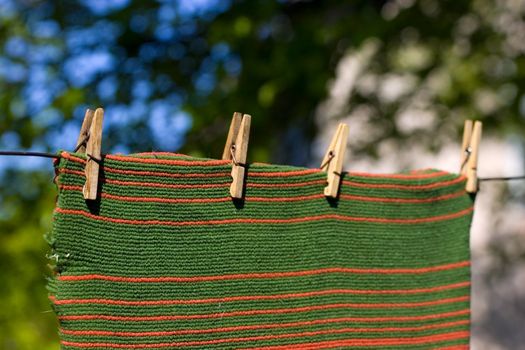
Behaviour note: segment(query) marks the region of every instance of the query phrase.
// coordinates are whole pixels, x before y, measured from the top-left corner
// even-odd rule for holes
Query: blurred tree
[[[176,1],[83,0],[58,2],[47,0],[0,0],[0,149],[56,150],[61,148],[72,149],[86,107],[104,106],[106,114],[103,148],[107,152],[129,152],[153,150],[177,151],[198,156],[219,158],[232,112],[240,111],[254,115],[249,160],[304,165],[311,161],[312,142],[321,123],[330,118],[341,118],[358,108],[372,117],[370,126],[380,132],[357,146],[352,153],[376,154],[381,140],[427,139],[429,148],[439,148],[445,140],[431,137],[448,127],[456,130],[465,116],[483,119],[489,131],[524,134],[524,44],[523,7],[510,0],[466,1],[409,0],[373,1],[304,1],[222,0]],[[14,349],[53,348],[56,338],[44,289],[45,244],[40,233],[48,230],[53,203],[49,160],[0,159],[0,233],[1,299],[7,302],[0,312],[0,348]],[[335,71],[340,62],[358,51],[369,72],[356,81],[351,64],[346,72]],[[345,82],[354,84],[349,95],[348,87],[328,93],[331,79],[346,73]],[[417,127],[403,130],[401,118],[412,120]],[[429,112],[434,123],[425,125]],[[442,122],[453,118],[455,126]],[[324,100],[338,103],[320,104]]]

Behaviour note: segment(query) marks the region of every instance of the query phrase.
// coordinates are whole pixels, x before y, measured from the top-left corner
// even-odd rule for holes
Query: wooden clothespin
[[[321,170],[327,171],[327,185],[324,190],[325,196],[336,198],[339,190],[345,152],[346,148],[349,129],[348,124],[340,123],[321,164]]]
[[[98,108],[89,118],[89,110],[87,111],[82,128],[84,128],[84,124],[87,124],[91,118],[91,122],[89,126],[89,131],[87,134],[87,140],[85,150],[87,158],[85,168],[86,181],[83,190],[84,199],[94,200],[97,198],[98,182],[101,157],[101,150],[102,134],[104,111],[102,108]],[[79,139],[79,141],[82,137],[82,130]]]
[[[224,160],[232,160],[232,169],[231,173],[232,179],[232,183],[230,187],[230,193],[231,197],[240,199],[243,198],[243,192],[245,172],[245,165],[247,156],[251,119],[250,115],[234,112],[222,158]]]
[[[477,167],[478,163],[479,147],[482,131],[482,124],[479,120],[474,123],[470,120],[465,120],[463,138],[461,152],[462,150],[461,158],[460,173],[467,177],[466,190],[469,193],[476,193],[478,189]]]
[[[86,145],[87,141],[89,138],[89,132],[92,122],[94,114],[94,111],[90,109],[86,109],[85,115],[81,128],[75,149],[75,152],[84,153],[86,152]]]

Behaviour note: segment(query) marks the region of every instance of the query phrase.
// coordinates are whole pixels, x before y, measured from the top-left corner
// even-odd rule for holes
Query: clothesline
[[[40,157],[57,159],[62,158],[56,154],[43,152],[23,151],[0,151],[0,156],[27,156]],[[491,177],[479,177],[478,180],[481,181],[504,181],[521,180],[525,180],[525,175],[519,175],[515,176]]]

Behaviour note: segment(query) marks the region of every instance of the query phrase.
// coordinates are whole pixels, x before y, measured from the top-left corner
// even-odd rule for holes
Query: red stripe
[[[85,164],[86,162],[86,160],[75,156],[64,151],[62,152],[61,153],[61,157],[68,160],[78,163]]]
[[[152,197],[128,196],[115,195],[106,192],[101,194],[102,197],[117,200],[136,202],[147,202],[170,203],[206,203],[227,202],[231,201],[231,196],[224,197],[194,198],[174,198]],[[152,183],[131,182],[111,180],[107,179],[106,182],[111,184],[149,187],[172,188],[225,188],[223,189],[229,188],[230,184],[228,183],[222,184],[192,185],[176,185]],[[284,197],[245,197],[245,200],[261,202],[280,202],[301,201],[315,199],[325,198],[324,193],[304,196]],[[61,185],[60,188],[65,190],[82,191],[82,186],[66,185]]]
[[[230,186],[231,182],[217,183],[195,184],[170,184],[153,182],[125,181],[110,179],[105,179],[104,182],[106,183],[125,186],[155,187],[158,188],[174,188],[178,189],[199,188],[225,188]]]
[[[399,203],[426,203],[444,200],[455,198],[459,197],[465,194],[465,190],[461,189],[460,191],[453,193],[434,197],[422,198],[392,198],[378,197],[360,196],[354,195],[340,194],[340,199],[355,200],[376,202]]]
[[[128,170],[113,168],[105,166],[103,171],[107,172],[127,175],[150,176],[164,177],[175,178],[199,178],[222,177],[230,177],[230,173],[221,172],[213,173],[172,173],[152,171]],[[83,171],[79,171],[70,169],[60,168],[59,172],[78,175],[85,177],[85,173]]]
[[[108,193],[102,193],[102,197],[119,200],[138,202],[180,203],[197,203],[226,202],[231,201],[231,197],[203,198],[174,198],[152,197],[128,196],[121,196]],[[460,191],[453,193],[440,196],[425,198],[391,198],[349,195],[341,194],[339,198],[349,200],[394,203],[428,203],[455,198],[464,195],[465,192],[462,188]],[[228,188],[230,183],[218,184],[183,184],[179,185],[155,183],[124,181],[105,179],[106,183],[129,186],[168,188]],[[246,201],[265,202],[286,202],[312,200],[325,198],[323,193],[317,194],[287,197],[265,197],[245,196]],[[61,188],[67,190],[82,191],[82,186],[62,185]]]
[[[207,203],[224,202],[231,201],[231,197],[205,198],[178,198],[174,199],[170,198],[148,197],[143,197],[123,196],[115,195],[107,193],[101,193],[101,197],[116,200],[120,200],[128,202],[147,202],[170,203]],[[83,187],[82,186],[66,185],[61,185],[60,188],[64,190],[78,191],[82,191]]]
[[[390,189],[411,190],[409,191],[431,189],[449,186],[464,181],[464,177],[460,177],[453,180],[421,185],[383,184],[376,184],[356,182],[345,180],[343,180],[343,185],[345,184],[351,187],[367,188],[372,189]],[[105,167],[104,170],[108,172],[113,172],[123,174],[139,175],[143,176],[146,175],[164,177],[172,177],[176,178],[187,177],[224,177],[229,176],[229,174],[221,173],[190,173],[184,174],[155,172],[133,171],[115,169]],[[300,187],[315,185],[322,185],[326,184],[326,180],[315,180],[292,183],[247,183],[247,187],[262,188],[270,188],[277,187],[281,188]],[[67,169],[61,169],[60,172],[74,174],[76,175],[85,176],[84,172]],[[191,184],[189,186],[200,187],[204,184]],[[186,186],[174,184],[171,186]],[[161,184],[159,183],[153,182],[150,184]],[[114,182],[119,180],[110,180]],[[107,178],[105,182],[109,182]],[[208,184],[211,186],[214,184]]]
[[[167,165],[196,166],[211,166],[224,165],[232,162],[229,160],[211,160],[199,161],[177,160],[162,159],[148,158],[140,158],[127,156],[113,155],[105,155],[104,158],[107,159],[115,160],[127,163],[143,163],[152,164]],[[85,160],[74,156],[66,152],[62,152],[61,155],[64,158],[73,161],[81,163],[85,163]]]
[[[229,202],[232,200],[230,196],[214,198],[179,198],[175,199],[169,198],[147,197],[118,196],[106,193],[102,193],[102,197],[118,200],[141,202],[149,202],[172,203],[206,203],[225,202]],[[263,197],[245,197],[246,201],[269,202],[280,202],[301,201],[314,199],[325,198],[324,194],[322,193],[318,195],[289,197],[277,197],[273,198]]]
[[[187,173],[173,173],[154,171],[128,170],[113,168],[104,165],[104,171],[111,173],[114,173],[127,175],[150,176],[164,177],[173,178],[200,178],[223,177],[230,177],[230,173],[222,170],[217,172],[206,172],[201,173],[197,172]]]
[[[464,181],[464,177],[460,177],[455,179],[448,181],[420,185],[384,184],[375,184],[365,183],[343,180],[343,185],[345,184],[351,187],[367,188],[372,189],[388,189],[411,190],[409,191],[431,189],[449,186]],[[103,171],[129,175],[152,176],[182,178],[191,177],[189,178],[201,177],[205,178],[210,177],[226,177],[231,175],[224,173],[176,173],[154,172],[127,170],[115,169],[106,166]],[[327,183],[325,179],[320,180],[314,180],[290,183],[247,183],[247,187],[260,188],[270,188],[277,187],[281,188],[300,187],[315,185],[323,185]],[[85,176],[84,172],[68,169],[61,169],[60,172],[73,174],[81,176]],[[203,186],[200,184],[195,184],[194,187]],[[172,186],[180,186],[175,184]],[[151,183],[155,184],[159,183]]]
[[[176,165],[224,165],[232,162],[227,160],[192,161],[145,158],[140,158],[112,155],[105,155],[109,159],[121,160],[125,162],[134,162],[135,160],[139,163],[167,164]],[[443,171],[423,174],[378,174],[355,172],[346,173],[350,176],[372,178],[408,179],[430,178],[453,174]],[[267,177],[298,176],[312,174],[323,173],[320,169],[314,168],[312,169],[302,169],[298,170],[266,172],[260,171],[251,171],[248,176],[259,177]],[[213,173],[187,174],[165,173],[115,169],[104,165],[104,169],[110,172],[114,171],[126,174],[146,175],[169,176],[181,177],[195,175],[206,177],[213,176]],[[71,155],[66,152],[62,152],[62,157],[83,164],[85,160]],[[222,171],[219,176],[228,176],[229,174]],[[458,179],[465,180],[465,176],[459,176]],[[410,186],[426,186],[424,185],[407,185]],[[372,185],[382,185],[380,184],[369,184]]]
[[[180,200],[187,201],[185,200],[194,201],[202,201],[206,202],[210,200],[215,201],[222,201],[231,200],[231,197],[205,198],[200,199],[198,198],[175,198],[151,197],[129,196],[123,196],[115,195],[108,193],[103,193],[100,195],[110,198],[119,199],[123,199],[127,201],[142,201],[149,202],[147,201],[163,202],[171,200],[176,202]],[[189,188],[196,187],[194,188],[209,187],[215,187],[220,188],[216,185],[227,185],[223,187],[226,188],[231,184],[210,184],[205,186],[195,185],[181,185],[159,184],[155,184],[154,183],[155,187],[170,188]],[[83,187],[76,185],[60,185],[60,189],[75,191],[82,191]],[[110,183],[117,183],[120,185],[124,185],[123,183],[129,184],[132,186],[148,187],[151,184],[145,183],[130,183],[122,181],[115,181],[111,180]]]
[[[109,331],[95,330],[69,330],[61,329],[61,332],[66,335],[77,336],[104,336],[127,337],[160,337],[164,336],[185,335],[205,334],[214,333],[243,331],[254,330],[282,328],[296,327],[346,322],[344,318],[338,318],[334,319],[326,319],[310,321],[305,321],[285,323],[267,324],[240,326],[225,327],[206,329],[192,329],[169,331],[130,332]],[[449,322],[411,327],[372,327],[350,328],[342,328],[349,333],[373,333],[396,332],[414,332],[432,329],[438,329],[470,324],[469,319]]]
[[[469,338],[470,334],[468,331],[462,331],[458,332],[455,332],[443,334],[418,337],[408,338],[391,338],[369,339],[357,338],[328,341],[314,342],[273,346],[267,346],[251,348],[244,348],[244,350],[285,350],[292,349],[311,350],[335,348],[347,346],[358,346],[362,347],[367,346],[383,346],[406,345],[413,345],[447,341]]]
[[[157,158],[140,158],[127,156],[113,155],[106,155],[105,158],[108,159],[115,160],[127,163],[144,163],[149,164],[170,165],[193,166],[213,166],[230,164],[232,160],[200,160],[202,161],[194,160],[156,159]]]
[[[429,301],[401,303],[344,303],[317,305],[291,308],[269,309],[262,309],[238,311],[226,312],[207,314],[179,315],[143,316],[125,316],[103,315],[70,315],[60,316],[59,319],[64,320],[93,320],[132,321],[136,322],[141,321],[162,321],[217,318],[228,317],[247,316],[272,314],[281,314],[336,309],[352,308],[359,309],[405,308],[412,308],[432,306],[460,302],[464,302],[469,300],[469,296],[462,296],[460,297],[448,298]]]
[[[192,158],[192,156],[180,153],[168,152],[154,151],[152,152],[142,152],[136,153],[133,155],[148,156],[153,156],[157,155],[168,156],[174,156],[181,157]]]
[[[206,166],[217,165],[223,165],[230,164],[231,160],[221,160],[199,161],[171,160],[163,159],[140,158],[112,155],[106,155],[105,158],[130,163],[145,163],[167,165],[179,165],[186,166],[196,165],[194,166],[202,165]],[[294,176],[303,175],[322,172],[320,169],[303,169],[295,171],[271,172],[250,172],[250,176],[270,177],[285,176]],[[66,152],[62,152],[62,157],[79,163],[85,163],[85,160],[71,155]],[[106,166],[104,166],[105,170]]]
[[[58,280],[65,281],[98,280],[103,280],[115,282],[142,283],[183,282],[204,282],[222,280],[253,279],[281,278],[290,277],[297,277],[324,274],[333,273],[372,274],[421,274],[455,269],[470,266],[469,260],[460,262],[443,265],[420,268],[354,268],[336,267],[297,271],[277,272],[234,274],[202,276],[180,277],[134,277],[110,276],[97,274],[79,275],[62,275],[58,276]]]
[[[287,183],[254,183],[250,182],[245,185],[249,187],[260,188],[269,188],[276,187],[283,188],[298,187],[302,187],[314,185],[326,185],[327,182],[325,178],[320,180],[315,180],[299,182]]]
[[[461,316],[470,314],[470,309],[464,309],[464,310],[435,314],[416,316],[402,316],[380,317],[345,317],[343,322],[350,322],[373,323],[377,322],[381,323],[388,322],[404,322],[421,321],[439,319],[443,318]],[[111,321],[168,321],[173,319],[171,318],[177,316],[142,316],[149,318],[145,320],[143,319],[136,320],[136,318],[141,316],[128,316],[94,315],[65,315],[58,318],[61,320],[67,321],[90,320],[98,320],[96,319]]]
[[[447,181],[419,185],[415,184],[406,185],[400,184],[381,184],[365,183],[346,180],[341,181],[344,186],[374,189],[391,189],[408,190],[412,191],[417,190],[422,190],[438,188],[456,184],[464,181],[465,177],[461,176],[455,179]],[[142,171],[115,169],[105,166],[103,171],[129,175],[152,176],[178,178],[184,178],[188,177],[193,178],[226,177],[230,176],[229,173],[172,173],[160,172]],[[286,187],[284,188],[295,187],[301,187],[313,185],[322,185],[326,184],[326,179],[314,180],[290,183],[247,183],[248,187],[261,188]],[[84,172],[68,169],[60,169],[59,172],[73,174],[81,176],[85,176]],[[203,185],[195,184],[196,187]]]
[[[112,343],[93,343],[62,341],[62,345],[83,348],[93,348],[97,347],[108,348],[154,348],[209,345],[225,343],[253,341],[276,339],[306,337],[331,334],[339,334],[350,333],[352,329],[323,330],[306,332],[283,334],[253,336],[195,341],[160,343],[128,344]],[[312,348],[309,344],[315,344],[315,349],[326,348],[326,345],[348,346],[352,345],[357,346],[383,346],[424,344],[466,338],[470,337],[468,330],[435,335],[415,337],[382,338],[378,339],[362,338],[355,338],[351,339],[302,344],[297,344],[282,346],[273,346],[263,347],[260,349],[286,349],[293,348],[308,349]],[[307,347],[302,346],[307,344]]]
[[[414,184],[410,185],[394,184],[381,184],[365,183],[343,180],[343,185],[345,184],[350,187],[354,186],[355,187],[373,189],[391,189],[408,190],[412,191],[417,190],[424,190],[445,187],[463,182],[465,179],[462,175],[461,177],[448,181],[420,185]],[[321,180],[315,180],[293,183],[247,183],[248,187],[262,188],[283,187],[301,187],[313,185],[325,185],[327,180],[323,179]]]
[[[223,165],[232,162],[228,160],[217,160],[213,159],[201,161],[192,160],[172,159],[144,158],[140,158],[131,156],[111,155],[106,155],[105,158],[117,160],[125,162],[136,163],[168,164],[179,165]],[[445,171],[437,171],[432,173],[418,174],[378,174],[362,172],[349,172],[348,175],[352,176],[378,178],[391,179],[420,179],[438,177],[451,174]],[[303,169],[279,172],[252,172],[251,175],[256,176],[273,177],[278,176],[293,176],[320,173],[321,169],[313,168],[315,169]],[[164,152],[152,152],[150,153],[138,153],[141,155],[162,155],[192,157],[183,154]],[[84,163],[85,161],[66,152],[62,152],[62,157],[71,160]],[[265,163],[256,163],[260,165]]]
[[[470,286],[470,282],[462,282],[452,284],[428,288],[393,290],[365,290],[343,289],[337,289],[297,293],[293,293],[270,295],[258,295],[236,296],[216,298],[194,299],[149,300],[129,300],[99,299],[95,298],[89,299],[64,299],[58,300],[53,297],[49,297],[56,305],[85,304],[119,305],[132,306],[148,306],[171,305],[182,305],[212,303],[219,303],[245,301],[274,300],[278,300],[294,298],[304,298],[329,295],[349,294],[358,295],[399,295],[429,293],[466,287]]]
[[[352,322],[371,323],[378,322],[382,323],[387,322],[406,322],[432,320],[442,318],[466,315],[470,315],[470,310],[468,309],[457,311],[438,314],[434,314],[418,316],[403,316],[381,317],[345,317],[343,322]],[[165,321],[178,320],[177,316],[172,316],[168,315],[164,316],[122,316],[100,315],[66,315],[58,317],[61,320],[68,321],[91,320],[122,321],[126,321],[130,322],[137,321]],[[217,313],[217,317],[221,317]]]
[[[346,185],[352,187],[371,188],[394,189],[420,190],[437,188],[440,187],[444,187],[455,184],[465,181],[465,176],[461,176],[452,180],[446,181],[420,185],[410,184],[405,185],[401,184],[378,184],[364,183],[347,180],[342,181],[343,185]]]
[[[472,212],[474,207],[470,207],[454,213],[430,217],[418,218],[384,218],[362,217],[357,217],[335,214],[327,214],[294,218],[278,219],[250,218],[241,218],[206,220],[184,221],[145,220],[114,218],[91,214],[82,210],[66,209],[56,207],[55,211],[56,213],[72,215],[78,215],[99,221],[133,225],[155,225],[178,226],[214,225],[229,224],[284,224],[308,222],[331,219],[336,220],[355,222],[383,223],[402,224],[409,224],[424,223],[448,220],[464,216]]]
[[[417,173],[420,170],[415,170],[416,173],[407,174],[380,174],[361,172],[347,172],[351,176],[361,177],[380,178],[403,179],[419,179],[439,177],[447,175],[453,175],[445,171],[438,171],[431,173]]]
[[[249,171],[249,176],[252,177],[271,177],[294,176],[300,176],[305,175],[322,173],[322,170],[318,169],[303,169],[299,170],[279,171],[266,172],[262,171]]]
[[[68,169],[64,168],[62,168],[57,170],[59,171],[57,172],[61,173],[72,174],[80,176],[85,177],[85,173],[84,171]]]
[[[169,198],[147,197],[140,197],[124,196],[114,195],[107,193],[103,193],[100,195],[104,198],[129,202],[145,202],[168,203],[176,204],[185,203],[206,203],[229,202],[232,200],[231,197],[207,198],[175,198],[177,199]]]
[[[102,193],[102,197],[119,200],[142,202],[179,203],[198,203],[221,202],[231,201],[231,197],[205,198],[176,198],[176,199],[156,197],[120,196],[107,193]],[[341,195],[341,199],[377,202],[402,203],[423,203],[444,200],[458,197],[466,193],[462,190],[458,192],[441,196],[420,199],[416,198],[393,198],[373,197],[349,195]],[[211,187],[220,188],[222,185],[225,189],[230,184],[184,185],[176,185],[152,183],[132,182],[113,180],[106,179],[106,182],[122,185],[169,188],[198,188]],[[324,198],[324,194],[315,194],[311,195],[286,197],[258,197],[246,196],[246,200],[262,202],[276,202],[299,201]],[[67,190],[81,191],[83,186],[62,185],[61,188]]]

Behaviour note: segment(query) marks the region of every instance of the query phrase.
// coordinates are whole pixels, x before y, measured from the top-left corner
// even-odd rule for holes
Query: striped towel
[[[326,174],[317,169],[258,163],[250,164],[247,171],[245,201],[233,202],[229,195],[231,162],[170,153],[152,153],[105,156],[101,170],[101,200],[87,204],[82,195],[85,155],[63,152],[56,166],[59,194],[54,216],[52,248],[57,261],[56,274],[50,283],[51,300],[58,316],[62,349],[332,349],[469,349],[470,276],[469,232],[474,200],[464,191],[465,177],[432,169],[387,175],[345,172],[339,200],[328,200],[323,194]]]

